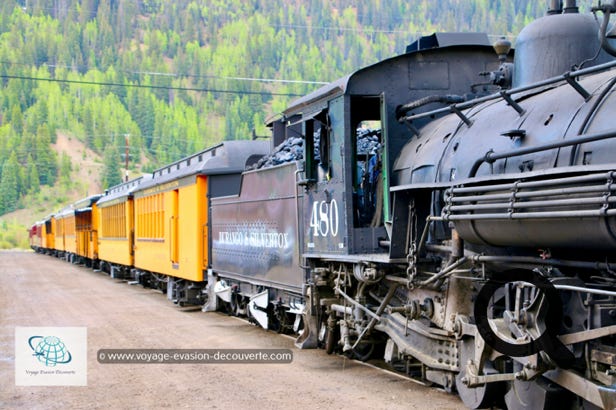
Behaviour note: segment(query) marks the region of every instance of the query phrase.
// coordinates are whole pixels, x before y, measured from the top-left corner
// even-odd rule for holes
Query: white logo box
[[[87,327],[15,327],[15,384],[19,386],[87,386]]]

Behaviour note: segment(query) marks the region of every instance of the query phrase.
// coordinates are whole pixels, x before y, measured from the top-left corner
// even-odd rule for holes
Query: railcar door
[[[171,262],[176,266],[179,262],[179,196],[179,190],[176,189],[171,192],[172,198],[172,208],[171,210],[172,214],[170,217],[170,256]]]

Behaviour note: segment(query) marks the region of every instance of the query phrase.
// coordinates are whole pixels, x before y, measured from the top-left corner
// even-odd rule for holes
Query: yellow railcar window
[[[92,229],[92,216],[91,212],[80,212],[80,213],[76,215],[76,230],[79,231],[87,231]]]
[[[136,223],[136,237],[139,239],[160,239],[164,238],[164,193],[153,195],[136,199],[135,203]]]
[[[102,224],[101,228],[102,232],[102,237],[107,238],[127,238],[126,225],[126,203],[121,203],[107,207],[101,209],[101,214]]]
[[[65,235],[75,235],[75,218],[74,216],[70,216],[65,219]]]

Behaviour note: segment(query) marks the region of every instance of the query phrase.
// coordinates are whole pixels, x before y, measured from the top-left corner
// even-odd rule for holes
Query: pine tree
[[[103,189],[106,189],[110,187],[118,184],[122,182],[122,177],[120,167],[120,156],[116,147],[112,145],[108,145],[104,152],[104,164],[102,184]]]
[[[27,179],[28,183],[26,188],[30,192],[35,192],[40,186],[40,178],[36,164],[33,159],[31,154],[28,155],[27,164],[28,168],[27,175]]]
[[[19,197],[19,166],[15,152],[14,151],[5,163],[2,170],[2,177],[0,181],[0,214],[10,212],[16,209]]]
[[[70,157],[64,152],[62,152],[61,159],[60,174],[60,178],[63,185],[67,188],[69,188],[71,184],[71,176],[72,166]]]
[[[35,150],[37,157],[37,161],[40,171],[40,183],[44,185],[53,185],[57,177],[57,157],[55,152],[51,148],[51,139],[47,127],[42,124],[37,133],[36,145]]]

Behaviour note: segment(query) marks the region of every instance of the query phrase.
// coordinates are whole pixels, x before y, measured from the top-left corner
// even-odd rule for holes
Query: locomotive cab
[[[307,258],[317,258],[324,255],[356,261],[371,260],[382,261],[389,260],[392,255],[390,247],[392,231],[392,196],[390,192],[392,162],[409,139],[408,127],[397,120],[400,108],[410,101],[426,99],[426,103],[412,108],[412,112],[424,112],[438,103],[442,104],[453,96],[458,100],[465,100],[494,90],[491,84],[487,85],[479,74],[498,70],[499,61],[485,34],[442,33],[423,38],[408,48],[407,53],[383,61],[355,72],[293,102],[282,114],[282,118],[272,123],[275,141],[300,136],[304,141],[304,172],[298,183],[305,187],[302,222],[303,226],[303,248]]]
[[[307,252],[323,252],[341,254],[385,252],[377,242],[386,238],[382,208],[383,200],[382,180],[379,173],[382,168],[382,148],[381,122],[382,100],[378,95],[346,98],[342,96],[327,102],[326,107],[307,117],[303,124],[303,132],[306,137],[305,162],[305,172],[306,180],[302,181],[306,188],[309,203],[304,205],[304,240]]]

